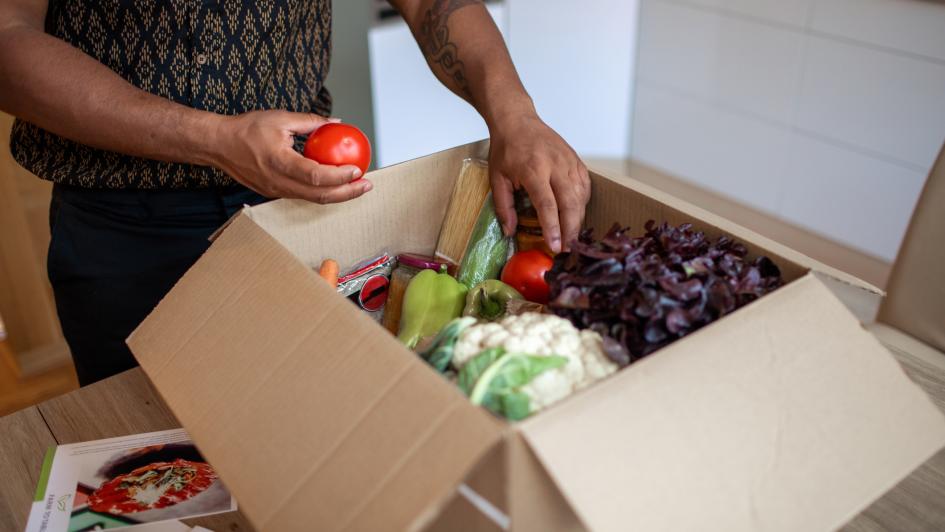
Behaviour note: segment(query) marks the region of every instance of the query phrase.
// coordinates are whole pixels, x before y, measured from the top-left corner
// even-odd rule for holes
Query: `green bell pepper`
[[[412,350],[422,338],[434,335],[449,322],[460,315],[463,310],[468,289],[445,272],[445,265],[439,274],[433,270],[423,270],[413,277],[407,287],[404,297],[398,339]]]
[[[468,292],[465,307],[463,311],[463,316],[470,316],[489,321],[495,321],[507,315],[507,305],[510,300],[517,299],[523,299],[522,295],[515,289],[499,280],[491,279],[483,282]]]

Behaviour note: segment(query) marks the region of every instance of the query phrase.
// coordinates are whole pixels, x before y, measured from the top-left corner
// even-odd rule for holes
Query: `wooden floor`
[[[21,377],[14,361],[13,354],[7,342],[0,339],[0,416],[10,413],[79,388],[74,369],[70,363],[61,364],[28,377]]]

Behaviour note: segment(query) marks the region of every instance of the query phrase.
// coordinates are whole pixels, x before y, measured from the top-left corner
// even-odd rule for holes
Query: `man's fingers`
[[[324,204],[345,202],[356,198],[368,192],[373,188],[373,184],[369,181],[365,180],[358,181],[335,187],[330,187],[325,190],[315,194],[311,201]]]
[[[575,171],[577,180],[580,185],[580,188],[583,194],[582,199],[585,205],[589,202],[591,195],[591,182],[587,168],[579,159],[578,165]]]
[[[322,204],[338,203],[357,198],[373,188],[373,184],[365,179],[337,186],[323,187],[313,187],[290,180],[284,180],[278,185],[281,190],[280,197],[302,199],[312,202]]]
[[[280,168],[288,178],[303,184],[320,187],[343,185],[362,176],[361,170],[357,167],[352,165],[336,166],[319,164],[298,154],[290,149],[286,149],[281,158]]]
[[[572,241],[578,237],[585,213],[585,196],[584,186],[577,171],[575,170],[565,174],[560,173],[553,176],[551,184],[554,192],[559,210],[559,215],[561,226],[563,248],[568,249]]]
[[[511,184],[499,171],[493,171],[491,182],[492,186],[493,200],[496,214],[503,228],[503,233],[507,236],[514,236],[517,225],[517,215],[514,203],[514,192]]]
[[[558,206],[553,189],[546,176],[537,176],[527,181],[525,187],[533,205],[536,209],[544,237],[552,252],[557,253],[561,251],[561,233],[558,212]]]
[[[308,134],[323,125],[332,122],[340,122],[341,119],[324,117],[313,113],[304,113],[284,112],[279,115],[282,122],[282,127],[295,134],[302,135]]]

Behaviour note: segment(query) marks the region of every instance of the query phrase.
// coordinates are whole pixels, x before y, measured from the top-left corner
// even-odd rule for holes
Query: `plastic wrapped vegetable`
[[[438,371],[442,373],[449,367],[454,353],[454,347],[461,332],[470,326],[476,323],[476,319],[472,317],[461,317],[453,320],[440,330],[432,342],[420,355],[425,360]]]
[[[481,209],[457,273],[457,280],[468,287],[474,287],[486,280],[498,278],[510,254],[513,239],[504,236],[501,225],[495,213],[491,192],[487,197]]]
[[[515,289],[499,280],[491,279],[481,283],[469,291],[466,297],[466,304],[463,312],[463,316],[470,316],[489,321],[500,319],[507,315],[509,302],[513,300],[523,300],[522,295]]]
[[[546,356],[507,352],[503,347],[487,349],[468,362],[459,373],[458,385],[468,396],[473,404],[481,405],[493,412],[512,420],[522,419],[531,414],[534,391],[528,387],[536,378],[568,363],[568,357],[554,355]]]
[[[412,278],[404,295],[398,339],[402,341],[408,348],[413,349],[422,338],[437,334],[444,325],[461,314],[464,307],[467,288],[444,271],[440,273],[430,270],[424,270]]]
[[[603,349],[603,340],[599,334],[589,330],[580,331],[567,320],[553,315],[528,313],[517,316],[510,316],[498,322],[477,324],[463,329],[453,349],[451,364],[459,371],[460,386],[463,386],[465,370],[466,388],[473,389],[468,384],[470,371],[465,368],[490,348],[502,348],[508,353],[525,353],[530,356],[547,357],[555,356],[564,358],[565,362],[537,374],[517,390],[529,397],[529,413],[534,413],[566,397],[572,393],[616,371],[618,366],[609,360]]]

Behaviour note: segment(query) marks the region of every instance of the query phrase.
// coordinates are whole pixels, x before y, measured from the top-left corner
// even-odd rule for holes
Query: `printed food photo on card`
[[[212,467],[208,464],[183,430],[172,430],[61,446],[50,449],[46,457],[26,531],[74,532],[120,528],[140,524],[232,511],[236,509],[236,504]]]

